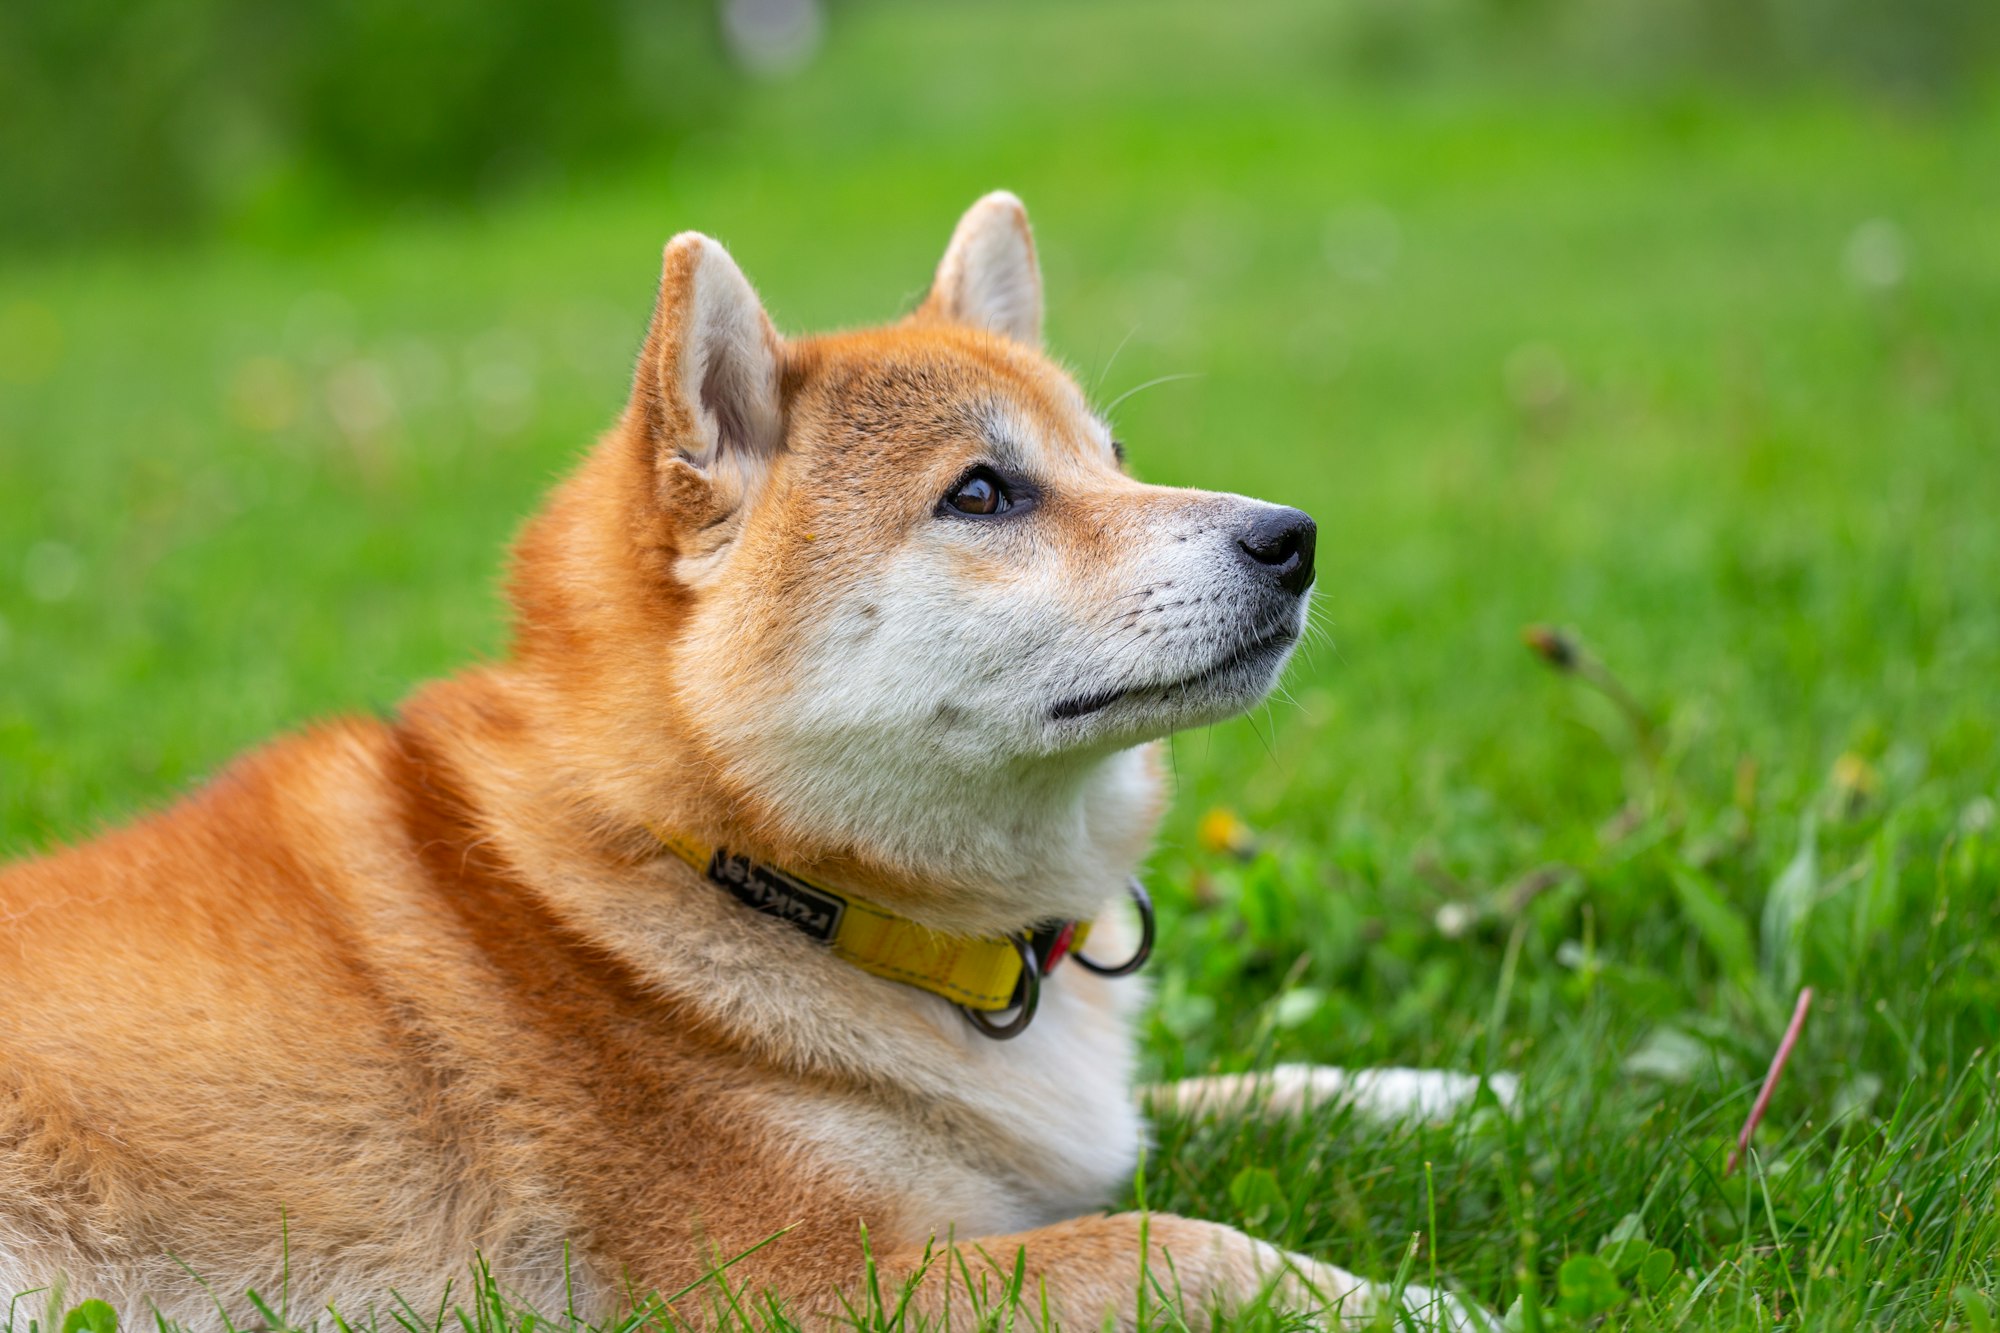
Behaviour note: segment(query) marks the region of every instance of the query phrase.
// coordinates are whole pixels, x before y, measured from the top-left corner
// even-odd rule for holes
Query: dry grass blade
[[[1754,1104],[1741,1130],[1736,1144],[1725,1164],[1723,1175],[1726,1179],[1735,1169],[1738,1162],[1746,1152],[1755,1128],[1761,1120],[1802,1030],[1811,1005],[1813,990],[1808,986],[1800,991],[1793,1014],[1776,1051]]]

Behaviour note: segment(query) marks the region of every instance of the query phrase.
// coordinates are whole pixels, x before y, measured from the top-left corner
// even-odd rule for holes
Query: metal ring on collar
[[[1149,895],[1136,876],[1128,880],[1128,890],[1139,912],[1142,929],[1141,941],[1132,956],[1120,964],[1108,965],[1096,963],[1080,952],[1072,955],[1076,963],[1091,972],[1108,977],[1120,977],[1136,972],[1147,962],[1154,945],[1156,929],[1154,908]]]
[[[1022,968],[1020,986],[1021,999],[1014,1017],[1004,1022],[996,1022],[987,1012],[960,1005],[961,1010],[969,1021],[982,1035],[995,1040],[1009,1040],[1023,1033],[1034,1019],[1038,1007],[1041,984],[1041,973],[1032,945],[1025,937],[1015,936],[1011,940],[1020,958]]]

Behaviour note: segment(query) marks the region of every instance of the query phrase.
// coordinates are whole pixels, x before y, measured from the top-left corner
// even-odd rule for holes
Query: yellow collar
[[[654,836],[700,874],[750,908],[783,921],[827,946],[833,953],[861,970],[942,996],[966,1010],[977,1028],[989,1035],[1015,1035],[1031,1018],[1039,977],[1083,944],[1089,932],[1088,922],[1060,922],[1004,939],[972,939],[945,935],[866,900],[816,884],[769,866],[653,828]],[[1021,1007],[1021,1018],[999,1030],[981,1015]]]

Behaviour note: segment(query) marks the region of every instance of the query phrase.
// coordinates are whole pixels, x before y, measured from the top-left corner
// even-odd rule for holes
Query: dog
[[[654,1291],[696,1324],[717,1284],[777,1301],[806,1323],[837,1323],[869,1273],[925,1319],[970,1312],[1015,1270],[1064,1324],[1134,1327],[1147,1283],[1168,1274],[1193,1320],[1261,1298],[1351,1322],[1403,1307],[1460,1328],[1479,1316],[1443,1292],[1389,1289],[1206,1220],[1102,1211],[1131,1178],[1147,1131],[1133,1079],[1135,871],[1163,809],[1161,737],[1242,712],[1273,687],[1307,621],[1316,529],[1304,512],[1237,496],[1140,484],[1078,386],[1041,351],[1042,287],[1026,211],[1003,191],[965,213],[915,313],[883,329],[782,339],[725,247],[695,232],[671,240],[626,409],[518,539],[509,580],[514,632],[503,659],[419,689],[391,719],[331,721],[253,752],[164,813],[0,874],[0,1292],[52,1289],[213,1328],[238,1292],[286,1283],[295,1308],[437,1305],[472,1255],[529,1304],[605,1316]],[[1295,1069],[1167,1087],[1151,1102],[1188,1112],[1349,1097],[1383,1113],[1449,1110],[1474,1091],[1452,1075]]]

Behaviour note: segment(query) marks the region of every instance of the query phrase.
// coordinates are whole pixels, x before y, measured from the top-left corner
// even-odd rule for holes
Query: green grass
[[[1304,506],[1321,520],[1319,615],[1332,632],[1259,716],[1175,741],[1180,794],[1150,874],[1166,919],[1145,1059],[1158,1076],[1292,1060],[1515,1068],[1527,1081],[1522,1117],[1388,1131],[1332,1112],[1294,1126],[1168,1124],[1145,1168],[1144,1197],[1378,1275],[1430,1272],[1533,1326],[1729,1328],[1990,1327],[2000,1290],[2000,810],[2000,118],[1990,106],[1925,117],[1797,94],[1771,100],[1623,93],[1573,81],[1356,83],[1336,76],[1321,21],[1286,8],[1141,5],[1109,10],[842,9],[823,60],[669,162],[468,217],[408,217],[285,250],[128,251],[0,268],[0,849],[21,855],[161,803],[258,738],[329,711],[388,708],[416,682],[497,648],[496,564],[511,530],[620,406],[665,236],[695,226],[729,242],[784,327],[812,328],[892,317],[919,293],[957,211],[996,184],[1020,191],[1038,221],[1055,346],[1102,402],[1167,374],[1116,411],[1137,469],[1148,479],[1239,490]],[[1644,706],[1649,730],[1522,647],[1528,623],[1571,625]],[[1817,1002],[1745,1170],[1720,1167],[1802,984]],[[1202,847],[1198,822],[1223,806],[1257,832],[1248,860]]]

